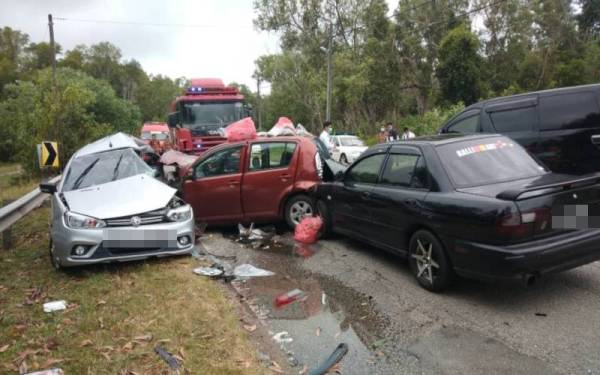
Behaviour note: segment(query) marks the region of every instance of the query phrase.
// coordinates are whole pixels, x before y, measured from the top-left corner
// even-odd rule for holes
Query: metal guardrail
[[[0,208],[0,232],[4,231],[35,208],[39,207],[49,196],[48,194],[42,193],[39,188],[39,187],[23,196],[17,200],[5,206]],[[48,181],[54,183],[59,181],[62,175],[59,175]]]

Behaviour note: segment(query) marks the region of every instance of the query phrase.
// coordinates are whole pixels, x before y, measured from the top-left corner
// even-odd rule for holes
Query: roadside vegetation
[[[49,212],[48,206],[31,213],[13,226],[14,247],[10,251],[0,250],[0,373],[14,373],[26,369],[30,371],[59,366],[68,374],[158,374],[169,373],[169,367],[154,352],[154,347],[160,344],[182,360],[186,374],[257,374],[265,371],[258,364],[253,348],[235,313],[235,306],[229,302],[217,283],[192,274],[194,260],[190,257],[85,268],[59,274],[51,268],[47,255]],[[68,305],[67,310],[50,313],[43,312],[42,303],[64,299]]]

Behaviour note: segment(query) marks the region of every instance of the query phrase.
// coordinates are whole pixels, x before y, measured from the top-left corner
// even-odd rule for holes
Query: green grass
[[[47,253],[49,209],[44,207],[31,213],[13,227],[14,247],[8,251],[0,250],[0,373],[14,373],[25,363],[29,371],[59,366],[68,374],[123,374],[132,372],[139,374],[158,374],[169,373],[168,366],[152,350],[160,341],[172,353],[182,356],[186,374],[257,374],[265,371],[258,363],[255,350],[241,327],[233,304],[225,297],[221,288],[216,282],[194,275],[191,271],[197,263],[192,257],[169,258],[164,260],[88,267],[63,273],[54,271],[50,265]],[[44,302],[65,299],[70,307],[64,311],[44,313],[42,307]]]

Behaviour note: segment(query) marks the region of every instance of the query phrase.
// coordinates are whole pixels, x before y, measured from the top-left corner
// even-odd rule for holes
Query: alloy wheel
[[[313,207],[309,202],[303,201],[296,201],[291,205],[290,210],[290,217],[292,221],[295,225],[298,225],[302,219],[306,216],[312,216],[313,212]]]
[[[417,238],[417,247],[415,252],[411,256],[415,259],[417,267],[417,278],[425,281],[431,285],[433,285],[439,269],[440,267],[435,258],[433,251],[433,243],[429,242],[422,238]]]

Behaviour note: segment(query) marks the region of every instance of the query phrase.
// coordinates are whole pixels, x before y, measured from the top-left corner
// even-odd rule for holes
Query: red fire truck
[[[244,97],[236,87],[226,87],[221,79],[213,78],[191,79],[191,84],[186,90],[185,95],[179,96],[172,102],[168,122],[174,140],[175,146],[179,151],[192,154],[199,154],[214,146],[227,141],[218,130],[243,118],[250,116],[250,107],[244,104]]]

